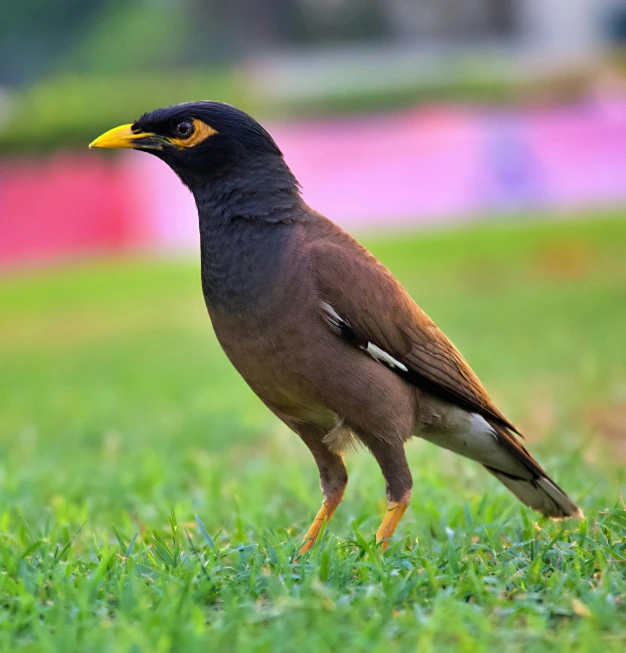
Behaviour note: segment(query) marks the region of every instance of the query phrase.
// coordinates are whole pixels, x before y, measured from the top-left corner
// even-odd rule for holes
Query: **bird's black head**
[[[91,143],[89,147],[120,148],[130,148],[147,151],[162,159],[174,170],[185,184],[193,191],[199,186],[226,175],[245,161],[277,159],[282,163],[282,155],[277,145],[267,131],[249,115],[230,105],[217,102],[199,101],[180,104],[155,110],[145,114],[133,123],[110,130]]]

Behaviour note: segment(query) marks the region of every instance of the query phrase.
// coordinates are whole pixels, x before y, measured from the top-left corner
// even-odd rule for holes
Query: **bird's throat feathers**
[[[196,201],[199,218],[202,282],[204,295],[209,309],[218,308],[232,312],[244,311],[265,301],[283,259],[289,249],[288,244],[298,223],[307,214],[297,181],[281,157],[260,157],[230,170],[227,175],[209,180],[203,185],[191,188]]]
[[[206,177],[193,183],[187,183],[194,196],[197,205],[201,228],[204,222],[224,224],[234,219],[248,219],[252,222],[293,222],[302,203],[299,184],[281,156],[262,156],[247,158],[229,169],[223,175]]]

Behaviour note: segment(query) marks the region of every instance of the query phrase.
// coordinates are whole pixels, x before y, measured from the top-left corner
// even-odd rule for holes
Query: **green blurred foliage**
[[[108,10],[100,12],[89,28],[71,43],[59,58],[55,67],[58,74],[68,73],[93,76],[123,74],[135,71],[170,69],[185,62],[185,45],[190,29],[191,18],[179,3],[159,0],[143,0],[131,2],[117,2],[117,6],[107,5]]]
[[[57,61],[63,54],[68,46],[78,38],[83,30],[87,30],[100,11],[110,4],[110,0],[56,0],[52,3],[48,0],[28,0],[28,2],[3,2],[0,12],[0,87],[5,84],[18,84],[51,73],[54,69]]]
[[[316,3],[294,0],[129,0],[29,0],[29,2],[9,2],[3,6],[0,30],[0,84],[18,84],[32,81],[51,74],[111,74],[194,65],[200,68],[226,62],[235,63],[245,57],[255,56],[273,48],[351,42],[372,42],[388,34],[390,18],[382,0],[345,0],[335,3]]]

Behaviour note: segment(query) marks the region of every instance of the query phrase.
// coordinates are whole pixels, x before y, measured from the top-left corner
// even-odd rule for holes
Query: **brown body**
[[[388,270],[344,231],[303,203],[297,182],[270,135],[248,115],[231,106],[213,102],[195,102],[153,111],[132,124],[111,130],[91,144],[100,147],[132,147],[150,152],[167,162],[194,194],[199,214],[203,294],[218,338],[230,360],[261,400],[305,441],[319,466],[324,503],[307,534],[301,552],[308,551],[341,500],[348,478],[342,455],[357,439],[374,454],[386,481],[389,508],[376,536],[386,546],[409,502],[412,480],[403,448],[414,434],[482,464],[523,502],[551,518],[582,517],[582,513],[519,443],[516,429],[493,404],[482,385],[455,347],[410,297]]]
[[[285,257],[290,259],[288,273],[272,295],[264,299],[263,310],[257,310],[254,321],[208,306],[217,338],[230,360],[245,380],[266,405],[291,423],[318,424],[329,431],[341,417],[354,427],[373,429],[378,422],[385,431],[380,437],[394,439],[401,434],[403,441],[410,437],[418,412],[420,391],[404,381],[392,371],[338,337],[323,320],[322,303],[327,300],[312,269],[317,264],[319,228],[325,228],[325,238],[336,240],[346,254],[359,255],[363,250],[350,236],[322,217],[311,214],[311,221],[301,225],[291,251],[286,250]],[[388,433],[389,426],[398,422],[392,433]],[[370,406],[364,406],[363,397],[368,397]],[[291,311],[280,310],[285,305],[291,306]]]

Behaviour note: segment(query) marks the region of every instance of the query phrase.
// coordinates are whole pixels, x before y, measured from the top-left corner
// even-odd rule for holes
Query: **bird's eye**
[[[187,139],[194,133],[194,127],[193,122],[186,120],[180,122],[175,126],[174,131],[176,136],[180,138]]]

